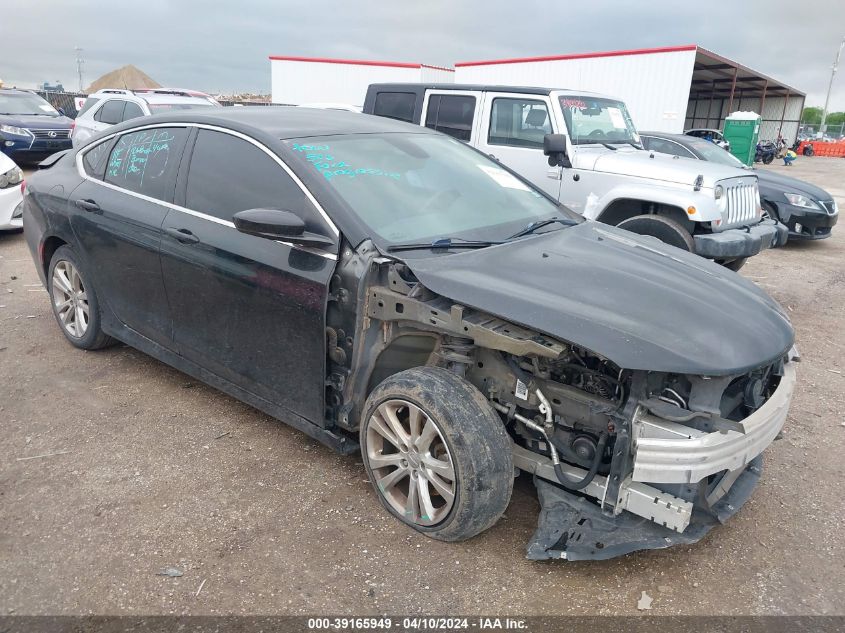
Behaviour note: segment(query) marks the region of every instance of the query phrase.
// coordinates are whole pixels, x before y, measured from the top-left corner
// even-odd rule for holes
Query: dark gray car
[[[760,477],[762,454],[783,426],[795,384],[793,331],[781,308],[753,283],[717,264],[644,236],[580,218],[489,157],[444,134],[387,119],[337,111],[279,107],[219,109],[152,116],[117,125],[80,148],[55,157],[26,182],[24,232],[65,339],[89,351],[121,340],[267,413],[346,454],[358,452],[386,513],[434,539],[465,540],[494,525],[509,504],[515,472],[534,477],[542,506],[539,528],[528,550],[531,558],[593,559],[694,541],[738,510]]]
[[[819,187],[810,183],[768,170],[753,170],[758,177],[759,189],[764,212],[788,227],[790,239],[818,240],[829,237],[838,219],[838,207],[832,195]],[[744,169],[748,168],[728,152],[708,141],[683,135],[653,132],[642,132],[641,137],[645,148],[653,151],[682,157],[709,161]]]

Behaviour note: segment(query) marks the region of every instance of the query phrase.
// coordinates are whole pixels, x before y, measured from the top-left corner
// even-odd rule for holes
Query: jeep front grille
[[[759,219],[758,191],[756,185],[740,184],[725,187],[726,203],[723,226],[736,226],[751,223],[756,223]]]

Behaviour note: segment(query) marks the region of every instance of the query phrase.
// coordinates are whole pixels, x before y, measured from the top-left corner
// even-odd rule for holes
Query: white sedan
[[[23,180],[23,174],[20,168],[6,154],[0,153],[0,231],[7,230],[21,229],[23,225],[22,218],[22,195],[21,184]]]

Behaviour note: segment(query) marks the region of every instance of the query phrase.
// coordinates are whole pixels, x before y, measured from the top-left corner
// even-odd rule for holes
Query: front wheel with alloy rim
[[[393,515],[414,529],[439,540],[458,541],[470,538],[491,527],[505,511],[512,492],[514,474],[510,439],[500,418],[483,395],[471,384],[456,374],[441,368],[420,367],[401,372],[387,378],[370,394],[365,405],[360,431],[360,443],[365,468],[382,504]]]
[[[101,348],[111,344],[114,340],[101,331],[99,307],[96,292],[82,271],[75,253],[69,246],[65,245],[57,249],[52,257],[48,271],[48,290],[54,315],[65,337],[75,346],[82,349],[92,350]]]

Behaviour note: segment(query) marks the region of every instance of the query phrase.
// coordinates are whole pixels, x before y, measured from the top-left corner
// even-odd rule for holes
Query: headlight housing
[[[803,208],[822,210],[822,207],[810,198],[804,195],[796,193],[784,193],[785,197],[791,205]]]
[[[27,129],[15,126],[8,125],[4,124],[0,124],[0,132],[16,136],[20,136],[31,137],[32,135]]]
[[[0,189],[4,189],[18,185],[23,179],[23,175],[22,170],[16,166],[8,171],[0,175]]]

